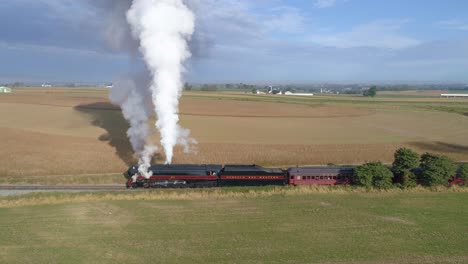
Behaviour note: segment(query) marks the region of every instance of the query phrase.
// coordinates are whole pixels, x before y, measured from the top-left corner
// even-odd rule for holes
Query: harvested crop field
[[[352,117],[370,115],[374,113],[371,109],[355,107],[334,106],[323,104],[308,105],[294,104],[283,105],[278,103],[241,101],[225,100],[218,100],[199,98],[189,98],[181,99],[181,107],[180,112],[182,115],[197,116],[233,117],[261,117],[284,118],[316,118],[321,117],[325,118],[342,117]]]
[[[191,92],[181,99],[181,122],[183,126],[189,128],[193,137],[199,142],[196,153],[186,154],[177,147],[174,162],[179,163],[252,163],[281,166],[323,164],[356,164],[367,161],[380,160],[391,163],[394,150],[402,146],[409,146],[420,152],[428,151],[446,154],[458,161],[468,161],[468,118],[458,113],[468,106],[468,101],[458,100],[454,103],[443,99],[411,98],[407,100],[386,98],[370,102],[368,99],[343,97],[286,98],[238,94]],[[0,132],[2,136],[0,143],[0,176],[69,175],[78,174],[119,173],[135,161],[126,135],[127,123],[122,117],[119,108],[110,104],[106,99],[108,90],[102,89],[31,89],[14,90],[10,95],[0,95],[0,112],[4,114],[0,120]],[[164,159],[159,154],[155,161]],[[157,142],[157,133],[152,140]]]
[[[454,93],[466,93],[466,91],[461,90],[457,91],[437,90],[420,90],[414,91],[416,90],[411,90],[409,91],[385,91],[379,92],[379,95],[387,96],[392,97],[390,96],[401,97],[440,97],[441,94]],[[452,100],[454,99],[453,97]]]

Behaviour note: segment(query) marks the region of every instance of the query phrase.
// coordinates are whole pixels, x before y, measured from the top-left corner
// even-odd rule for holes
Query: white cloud
[[[417,45],[421,42],[420,41],[403,35],[398,32],[404,24],[408,22],[405,20],[380,20],[356,26],[349,31],[330,34],[318,34],[311,37],[310,40],[321,45],[342,48],[365,47],[399,49]]]
[[[315,0],[313,5],[314,5],[315,8],[327,8],[332,7],[336,4],[336,0]]]
[[[271,31],[289,33],[291,34],[303,32],[305,27],[305,19],[304,17],[297,8],[285,7],[276,8],[272,9],[270,14],[263,18],[261,18],[263,26],[266,31]]]
[[[96,50],[65,47],[60,46],[44,45],[33,44],[15,43],[10,43],[0,40],[0,48],[2,49],[16,51],[24,52],[28,51],[33,52],[52,55],[69,55],[86,56],[92,58],[100,57],[104,58],[113,58],[120,57],[124,58],[126,55],[119,54],[109,53]]]
[[[86,2],[73,0],[15,0],[15,4],[22,6],[29,7],[33,5],[38,5],[46,8],[47,12],[40,14],[49,17],[71,22],[84,21],[91,19],[96,19],[96,15],[93,9],[90,9],[86,4]]]
[[[468,21],[464,21],[460,19],[451,19],[449,20],[445,20],[437,22],[436,24],[441,27],[449,29],[454,29],[468,31]]]

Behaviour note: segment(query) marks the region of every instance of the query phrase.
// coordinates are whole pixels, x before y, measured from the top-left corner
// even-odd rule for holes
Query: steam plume
[[[114,0],[112,1],[103,1],[104,6],[111,6],[113,10],[106,33],[112,47],[124,49],[134,56],[139,50],[143,56],[147,71],[144,74],[116,82],[110,93],[110,100],[121,106],[124,117],[130,124],[127,134],[138,159],[140,172],[143,176],[148,176],[152,173],[148,171],[153,154],[159,149],[148,141],[152,130],[148,125],[148,119],[155,113],[157,117],[156,128],[160,131],[161,142],[166,158],[166,163],[172,163],[173,149],[176,144],[181,144],[186,152],[190,151],[190,144],[196,144],[195,140],[189,137],[190,131],[179,126],[178,107],[182,89],[182,81],[181,76],[184,71],[183,62],[192,56],[187,45],[194,31],[194,15],[181,0]],[[125,24],[118,18],[124,18]],[[125,29],[126,23],[130,30]]]
[[[166,163],[172,163],[174,145],[179,142],[185,144],[190,141],[185,138],[189,135],[179,127],[178,107],[182,89],[181,75],[184,70],[183,62],[191,56],[187,43],[194,31],[194,15],[181,0],[134,0],[127,14],[127,20],[131,27],[133,37],[140,41],[140,50],[147,66],[152,76],[152,81],[150,86],[155,111],[157,115],[156,126],[160,132],[162,146],[166,156]]]
[[[140,163],[144,163],[148,158],[144,156],[149,154],[147,139],[150,134],[150,129],[147,122],[152,113],[151,112],[151,103],[144,100],[147,93],[144,89],[138,89],[142,84],[138,85],[136,81],[131,79],[123,79],[116,82],[109,95],[110,101],[121,106],[122,112],[124,117],[129,123],[131,127],[127,130],[127,134],[133,149],[138,157]],[[150,147],[153,151],[151,155],[158,150],[154,147]]]

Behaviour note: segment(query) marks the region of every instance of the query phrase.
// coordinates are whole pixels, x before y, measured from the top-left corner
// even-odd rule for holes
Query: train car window
[[[335,176],[333,176],[333,179],[336,180],[338,178]]]
[[[306,180],[306,176],[303,176],[302,179],[305,180]]]
[[[297,176],[297,180],[300,180],[301,178],[301,176]]]
[[[310,180],[311,178],[311,176],[307,176],[307,180]]]
[[[320,176],[320,179],[323,180],[325,178],[322,176]]]
[[[293,181],[294,177],[295,176],[290,176],[290,180],[291,178]]]

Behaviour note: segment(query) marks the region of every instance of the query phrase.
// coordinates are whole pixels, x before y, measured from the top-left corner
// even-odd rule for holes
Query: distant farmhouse
[[[11,93],[12,91],[12,89],[7,87],[0,86],[0,93]]]

